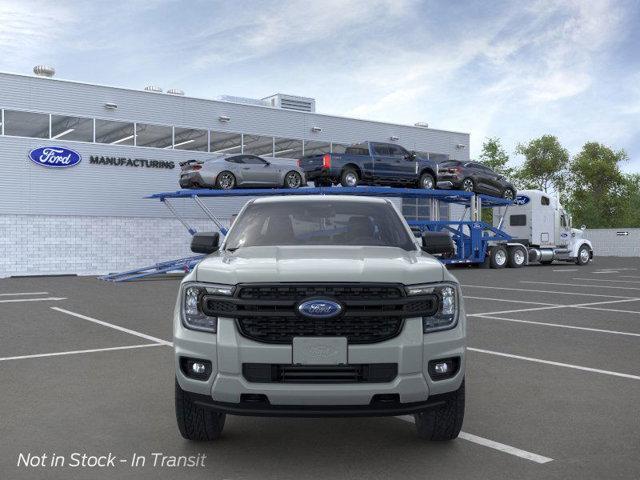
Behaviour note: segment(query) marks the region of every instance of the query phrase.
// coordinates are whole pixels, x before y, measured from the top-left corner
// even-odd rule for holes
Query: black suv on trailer
[[[507,180],[504,176],[494,171],[481,163],[472,161],[466,162],[455,160],[445,160],[439,164],[439,173],[437,187],[440,189],[450,189],[461,190],[501,197],[509,199],[515,199],[516,193],[516,189],[512,183]]]

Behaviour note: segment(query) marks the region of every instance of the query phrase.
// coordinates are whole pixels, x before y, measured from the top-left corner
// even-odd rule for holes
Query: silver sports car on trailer
[[[180,163],[181,168],[180,183],[180,188],[209,188],[230,189],[238,187],[256,187],[297,188],[306,185],[305,172],[293,162],[289,163],[279,159],[277,163],[271,160],[267,160],[256,155],[242,154],[234,154],[232,155],[220,155],[208,160],[191,160]]]

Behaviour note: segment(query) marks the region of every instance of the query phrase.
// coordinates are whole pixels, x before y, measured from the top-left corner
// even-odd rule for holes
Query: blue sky
[[[617,149],[624,148],[632,159],[622,167],[627,171],[640,171],[640,0],[526,1],[522,2],[377,0],[260,1],[179,1],[163,0],[71,2],[0,0],[0,71],[30,73],[34,64],[53,64],[60,78],[136,88],[151,84],[184,89],[188,95],[212,98],[222,94],[262,97],[279,92],[315,97],[319,112],[410,124],[424,120],[432,127],[472,133],[471,155],[477,155],[485,136],[499,136],[511,154],[516,144],[546,133],[556,134],[573,155],[587,141],[599,141]]]

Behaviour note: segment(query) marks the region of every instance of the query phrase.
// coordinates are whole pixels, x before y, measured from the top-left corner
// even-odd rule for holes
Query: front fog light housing
[[[189,329],[214,333],[217,333],[217,317],[211,317],[202,312],[202,300],[205,295],[232,295],[233,291],[233,287],[222,285],[190,284],[186,284],[183,289],[182,300],[182,315],[183,325]]]
[[[210,377],[212,370],[212,364],[209,360],[180,357],[180,368],[185,376],[198,380],[206,380]]]
[[[456,326],[458,317],[458,298],[457,289],[454,285],[448,284],[443,285],[418,285],[407,287],[407,295],[434,295],[437,299],[438,308],[435,314],[427,317],[423,317],[423,333],[429,333],[451,329]]]

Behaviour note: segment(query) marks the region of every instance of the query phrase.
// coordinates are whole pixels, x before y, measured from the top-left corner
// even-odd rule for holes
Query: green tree
[[[499,138],[497,137],[489,137],[491,138],[486,138],[482,146],[482,151],[479,157],[479,161],[496,172],[507,177],[512,177],[514,173],[515,169],[507,164],[510,160],[509,156],[503,147]]]
[[[624,183],[623,204],[624,202],[623,213],[618,227],[640,228],[640,174],[632,174],[624,176]]]
[[[571,183],[568,205],[574,217],[575,224],[585,224],[593,228],[622,226],[625,221],[625,216],[630,215],[633,208],[628,199],[638,188],[638,181],[631,178],[626,178],[620,170],[619,163],[628,159],[624,150],[615,151],[608,147],[597,142],[588,142],[573,159],[569,167]]]
[[[525,161],[517,173],[520,185],[528,188],[535,188],[548,192],[551,188],[560,195],[565,188],[566,184],[567,169],[569,162],[569,153],[559,142],[556,136],[550,135],[544,135],[539,138],[530,141],[526,144],[519,144],[516,149],[516,153],[525,156]]]

